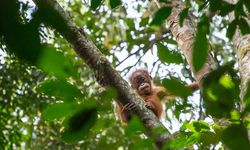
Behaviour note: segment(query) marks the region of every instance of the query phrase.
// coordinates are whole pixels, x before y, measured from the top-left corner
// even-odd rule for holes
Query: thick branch
[[[148,134],[154,138],[156,145],[160,148],[166,143],[170,141],[170,135],[168,131],[161,123],[152,112],[145,107],[143,102],[132,90],[129,85],[120,75],[113,67],[110,63],[101,53],[98,48],[94,45],[92,41],[88,40],[83,32],[78,28],[74,24],[67,13],[65,13],[61,6],[54,0],[32,0],[35,2],[39,9],[51,9],[58,13],[61,18],[65,24],[66,30],[59,30],[61,33],[72,46],[76,52],[86,63],[93,71],[96,75],[97,81],[106,87],[109,86],[113,87],[117,90],[118,94],[118,100],[124,105],[128,103],[134,103],[136,107],[135,110],[136,115],[140,118],[145,126],[148,130]],[[161,131],[161,134],[153,134],[152,130],[157,127],[162,127],[164,132]],[[44,13],[45,17],[51,18],[53,14],[48,14]]]

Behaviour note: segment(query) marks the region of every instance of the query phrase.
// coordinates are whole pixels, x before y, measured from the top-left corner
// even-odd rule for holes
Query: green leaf
[[[63,54],[63,53],[57,51],[53,48],[49,47],[45,47],[42,52],[42,53],[39,58],[37,64],[38,67],[49,74],[54,75],[59,78],[63,78],[63,79],[71,76],[72,77],[76,78],[77,76],[77,69],[74,65],[70,58],[66,58]]]
[[[103,0],[91,0],[91,4],[90,7],[92,10],[96,10],[101,4]]]
[[[104,101],[111,101],[109,100],[113,99],[117,98],[117,92],[115,88],[109,87],[107,89],[100,94],[100,98]]]
[[[198,121],[193,121],[192,124],[195,129],[196,132],[210,131],[210,127],[209,126],[206,122]]]
[[[134,20],[130,18],[129,18],[125,20],[127,21],[126,22],[129,28],[129,30],[135,30],[135,27]]]
[[[222,0],[211,0],[209,1],[210,3],[209,7],[210,11],[215,12],[218,10],[220,10],[221,6],[221,4]]]
[[[132,144],[131,147],[130,147],[127,149],[134,150],[141,150],[145,149],[150,150],[155,149],[154,141],[152,139],[148,138],[148,139],[139,140],[141,141],[136,143],[137,144]]]
[[[65,121],[65,128],[62,134],[62,139],[67,142],[70,143],[76,142],[83,139],[89,132],[91,128],[94,124],[97,118],[97,109],[96,104],[91,101],[89,101],[83,105],[81,110],[76,113]]]
[[[111,9],[113,9],[117,7],[122,4],[121,0],[110,0],[109,3],[110,1],[110,5]]]
[[[164,79],[162,83],[163,85],[171,95],[174,95],[179,96],[184,98],[192,94],[192,90],[187,87],[183,84],[177,79],[175,78],[171,78],[173,79]]]
[[[168,38],[164,38],[166,39],[162,40],[170,44],[177,45],[177,42],[175,40]]]
[[[235,16],[236,18],[242,16],[246,16],[245,12],[244,11],[243,4],[243,0],[239,0],[236,5],[235,7],[235,11],[233,12],[235,12]]]
[[[224,16],[228,15],[229,13],[235,9],[235,5],[234,4],[230,4],[226,2],[222,1],[221,0],[221,5],[222,5],[220,9],[219,15]]]
[[[149,17],[145,17],[147,18],[142,18],[139,24],[141,26],[139,27],[146,26],[147,25],[149,21]]]
[[[201,15],[200,22],[198,24],[198,29],[196,35],[193,51],[193,63],[195,71],[199,71],[202,67],[205,64],[208,53],[208,48],[209,48],[208,44],[208,40],[206,36],[209,34],[209,19],[204,14],[202,17]]]
[[[151,27],[154,28],[157,26],[161,25],[167,18],[171,13],[172,9],[171,7],[163,7],[159,9],[154,15],[152,22],[150,24]]]
[[[46,93],[44,94],[55,96],[64,98],[66,100],[72,100],[77,97],[83,97],[83,95],[79,89],[75,86],[71,84],[65,80],[46,80],[38,87],[38,91],[41,92]]]
[[[235,19],[229,24],[226,35],[229,39],[233,39],[232,38],[235,32],[237,27],[238,19],[237,18]]]
[[[248,11],[249,13],[250,11],[250,7],[249,0],[244,0],[244,3]]]
[[[234,88],[235,84],[234,83],[230,77],[231,76],[223,75],[225,76],[221,76],[221,78],[219,80],[219,84],[223,86],[223,87],[227,89],[231,89]]]
[[[21,8],[20,7],[19,3],[16,1],[1,1],[0,8],[0,31],[1,43],[1,47],[4,45],[7,46],[7,50],[11,55],[16,54],[14,55],[21,59],[29,62],[33,64],[35,64],[41,52],[40,36],[39,29],[40,22],[32,17],[32,19],[28,21],[19,12]],[[3,50],[6,48],[1,48],[1,50]],[[26,24],[23,23],[26,22]]]
[[[216,135],[215,133],[206,131],[207,132],[202,132],[200,137],[200,141],[198,141],[204,144],[204,145],[209,146],[212,144],[215,145],[219,143],[220,141],[220,136]]]
[[[222,138],[223,143],[228,146],[231,150],[239,150],[237,149],[245,150],[249,150],[250,146],[250,144],[248,138],[247,130],[244,125],[240,124],[236,124],[238,125],[232,125],[227,128],[223,133]]]
[[[250,112],[250,82],[248,82],[247,87],[247,89],[243,98],[244,101],[246,106],[245,111]]]
[[[240,82],[238,77],[236,73],[233,69],[233,64],[235,63],[229,63],[225,65],[224,65],[213,71],[208,74],[203,83],[203,92],[202,92],[204,100],[204,108],[206,109],[206,113],[214,117],[219,118],[231,118],[231,113],[235,108],[236,104],[234,103],[240,101],[239,95],[240,91],[239,86]],[[230,83],[224,83],[225,81]]]
[[[159,0],[159,2],[165,3],[169,3],[169,0]]]
[[[181,149],[187,146],[187,142],[188,136],[187,136],[184,134],[178,134],[172,141],[171,139],[170,146],[166,145],[165,144],[163,149],[171,149],[169,148],[174,149]]]
[[[132,118],[127,125],[125,129],[126,135],[130,136],[134,136],[134,134],[139,132],[141,133],[145,132],[145,128],[141,122],[138,117],[134,116]]]
[[[48,120],[53,121],[55,119],[59,119],[69,116],[73,114],[80,108],[78,104],[74,103],[55,103],[57,104],[52,104],[46,107],[47,108],[43,111],[42,116],[42,118]]]
[[[188,137],[187,141],[187,145],[191,145],[197,143],[198,143],[199,139],[200,141],[200,135],[201,137],[200,133],[196,133],[198,132],[194,133],[190,136]]]
[[[167,47],[160,43],[157,43],[157,54],[160,60],[167,63],[173,63],[178,64],[183,63],[183,61],[181,55],[181,54],[176,51],[170,51]]]
[[[183,25],[183,23],[188,14],[188,12],[189,8],[184,8],[186,9],[182,10],[179,16],[179,20],[181,28]]]
[[[242,34],[245,35],[250,33],[250,28],[246,20],[242,18],[240,18],[238,24]]]

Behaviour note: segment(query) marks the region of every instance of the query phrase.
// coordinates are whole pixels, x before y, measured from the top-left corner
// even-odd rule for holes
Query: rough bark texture
[[[172,5],[175,6],[172,10],[172,14],[168,17],[168,23],[169,29],[176,40],[184,55],[187,61],[191,68],[191,70],[195,77],[197,81],[200,85],[202,84],[201,82],[205,75],[206,75],[213,70],[214,62],[212,58],[208,54],[207,60],[203,67],[197,72],[195,72],[193,65],[193,58],[192,60],[193,52],[193,46],[195,39],[195,28],[192,22],[192,17],[190,16],[187,17],[184,22],[182,28],[179,24],[179,15],[182,10],[184,5],[181,1],[175,0],[176,1],[172,1]]]
[[[247,92],[248,84],[250,80],[250,34],[242,35],[239,29],[236,29],[234,36],[232,41],[235,48],[237,52],[238,59],[239,69],[241,80],[241,90],[240,97],[243,101],[244,96],[246,93]],[[230,21],[233,21],[234,17],[234,13],[230,13],[229,16]],[[237,0],[228,0],[229,3],[236,4]],[[250,20],[248,20],[250,15],[248,12],[248,18],[247,17],[243,18],[247,20],[249,25],[250,25]]]
[[[239,69],[241,80],[241,86],[240,84],[241,90],[240,97],[242,102],[241,109],[243,110],[246,106],[245,107],[244,97],[247,91],[249,83],[250,83],[250,34],[242,35],[239,29],[236,29],[235,33],[233,37],[233,44],[237,52]],[[231,20],[232,22],[234,18],[234,14],[232,11],[229,15],[230,22]],[[229,3],[236,4],[237,0],[227,0]],[[248,14],[248,18],[245,18],[247,21],[250,26],[250,20],[248,19],[250,16],[250,11]],[[250,142],[250,130],[248,130],[248,138]],[[249,118],[250,116],[250,114],[246,114],[248,115]]]
[[[237,51],[238,60],[240,76],[241,78],[241,96],[240,94],[241,99],[243,99],[248,87],[248,84],[250,80],[250,34],[245,35],[243,36],[239,34],[239,31],[236,31],[238,32],[234,35],[233,40],[234,45]]]
[[[94,45],[92,41],[88,40],[82,30],[76,27],[70,18],[68,14],[64,12],[63,8],[54,0],[33,0],[40,9],[46,8],[50,8],[57,12],[66,24],[67,30],[63,31],[62,29],[61,33],[72,46],[76,52],[86,63],[93,71],[96,75],[97,81],[106,87],[109,86],[113,87],[117,90],[118,94],[118,100],[124,105],[128,103],[132,103],[136,106],[135,110],[135,114],[140,118],[145,126],[148,130],[148,135],[152,137],[155,141],[157,147],[161,148],[164,144],[169,142],[171,137],[170,133],[168,131],[156,117],[151,111],[146,108],[143,102],[134,92],[129,85],[120,75],[113,67],[110,63],[101,53],[98,48]],[[163,129],[160,134],[158,133],[153,133],[152,130],[159,127]],[[48,14],[48,16],[42,16],[45,17],[50,17],[51,20],[51,14]]]

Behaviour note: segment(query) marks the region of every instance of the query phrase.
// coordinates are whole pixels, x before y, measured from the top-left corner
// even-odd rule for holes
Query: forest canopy
[[[246,150],[250,149],[250,81],[250,0],[128,0],[41,0],[2,0],[0,4],[0,139],[0,149],[130,149],[219,149]],[[129,83],[129,76],[137,69],[146,69],[152,77],[154,84],[162,87],[174,96],[167,100],[163,101],[164,112],[160,120],[145,104],[145,100],[134,91]],[[121,123],[116,113],[116,103],[126,106],[133,104],[132,119],[126,124]],[[185,86],[191,83],[199,84],[199,90],[193,93]]]

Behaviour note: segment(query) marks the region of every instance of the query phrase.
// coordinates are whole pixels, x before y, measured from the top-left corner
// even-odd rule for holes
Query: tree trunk
[[[241,100],[241,110],[244,110],[247,102],[244,100],[248,100],[244,98],[246,94],[249,91],[247,91],[250,87],[249,88],[250,82],[250,34],[242,35],[239,29],[237,28],[234,34],[233,39],[232,41],[237,53],[239,70],[240,75],[241,79],[241,86],[240,84],[241,90],[240,96]],[[250,20],[247,18],[250,18],[250,11],[247,15],[247,17],[244,17],[244,19],[246,19],[248,23],[249,26],[250,24]],[[232,22],[234,18],[234,13],[230,13],[229,16],[230,21]],[[228,0],[229,3],[236,4],[237,0]],[[250,130],[248,130],[248,138],[250,142]],[[250,113],[247,114],[247,116],[250,117]]]
[[[193,53],[193,45],[195,41],[195,25],[192,23],[195,22],[191,19],[193,19],[190,15],[185,19],[182,28],[179,24],[179,15],[182,10],[184,7],[184,3],[178,0],[174,0],[176,1],[172,1],[172,5],[174,6],[172,10],[172,14],[168,17],[168,23],[169,29],[176,40],[184,55],[187,61],[191,68],[191,70],[195,77],[198,83],[201,85],[202,80],[207,74],[213,70],[212,66],[215,66],[214,62],[211,56],[209,55],[208,54],[206,62],[203,66],[198,72],[195,71],[193,65],[193,57],[192,59]]]
[[[247,91],[248,86],[250,79],[250,34],[242,35],[239,29],[237,28],[233,37],[232,41],[237,53],[239,68],[240,75],[241,79],[241,90],[240,97],[242,101]],[[234,17],[234,13],[230,13],[229,16],[230,21],[233,21]],[[250,16],[249,12],[248,14],[248,17],[244,17],[244,19],[246,19],[248,23],[249,26],[250,24],[250,20],[248,19]],[[231,3],[235,4],[238,1],[234,0],[228,0],[229,3]]]

